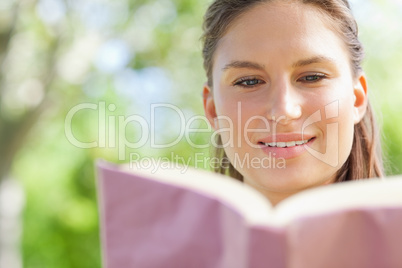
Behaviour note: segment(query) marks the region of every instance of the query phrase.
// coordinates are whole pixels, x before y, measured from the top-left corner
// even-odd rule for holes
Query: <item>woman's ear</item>
[[[356,124],[360,122],[364,116],[365,115],[368,103],[367,87],[367,83],[365,74],[363,72],[357,79],[355,83],[354,90],[354,96],[355,100],[354,105],[354,123]]]
[[[207,118],[212,128],[216,130],[216,123],[215,121],[217,116],[216,114],[215,103],[213,97],[212,91],[210,87],[209,87],[207,83],[205,83],[203,89],[203,97],[204,111]]]

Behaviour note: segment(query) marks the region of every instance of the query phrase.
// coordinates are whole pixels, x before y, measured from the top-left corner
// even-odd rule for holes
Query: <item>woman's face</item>
[[[220,133],[225,151],[231,162],[244,177],[244,181],[266,195],[273,202],[304,189],[332,182],[338,169],[344,164],[350,153],[353,140],[354,125],[362,119],[366,105],[366,88],[364,76],[353,78],[347,48],[327,18],[312,6],[295,3],[279,3],[275,2],[258,5],[236,19],[218,43],[213,62],[213,87],[204,86],[204,97],[206,114],[216,131]]]

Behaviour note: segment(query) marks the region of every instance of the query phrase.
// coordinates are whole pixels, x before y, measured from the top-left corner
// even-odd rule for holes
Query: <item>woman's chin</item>
[[[295,193],[310,188],[331,183],[333,178],[336,173],[336,168],[329,168],[317,169],[317,166],[313,167],[303,166],[289,166],[283,169],[274,169],[268,170],[256,169],[251,171],[252,174],[244,175],[244,182],[255,188],[261,188],[257,190],[268,191],[266,192]],[[253,179],[246,179],[251,178]]]

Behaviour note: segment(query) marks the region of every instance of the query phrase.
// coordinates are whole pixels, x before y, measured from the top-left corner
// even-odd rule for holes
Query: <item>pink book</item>
[[[255,190],[235,180],[205,171],[181,168],[154,168],[144,169],[128,165],[120,166],[101,161],[98,164],[98,194],[101,223],[101,236],[103,263],[106,268],[155,267],[230,267],[290,267],[327,268],[336,267],[393,268],[402,267],[402,178],[394,177],[383,180],[376,179],[347,182],[314,188],[292,196],[273,208],[265,197]]]

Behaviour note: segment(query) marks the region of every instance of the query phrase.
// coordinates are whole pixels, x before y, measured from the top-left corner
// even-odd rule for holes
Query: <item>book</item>
[[[104,268],[149,267],[258,267],[325,268],[338,267],[391,268],[402,267],[402,177],[394,177],[346,182],[323,186],[297,193],[273,207],[262,194],[238,181],[215,173],[195,169],[165,168],[154,169],[123,165],[117,165],[99,160],[97,164],[102,255]]]

